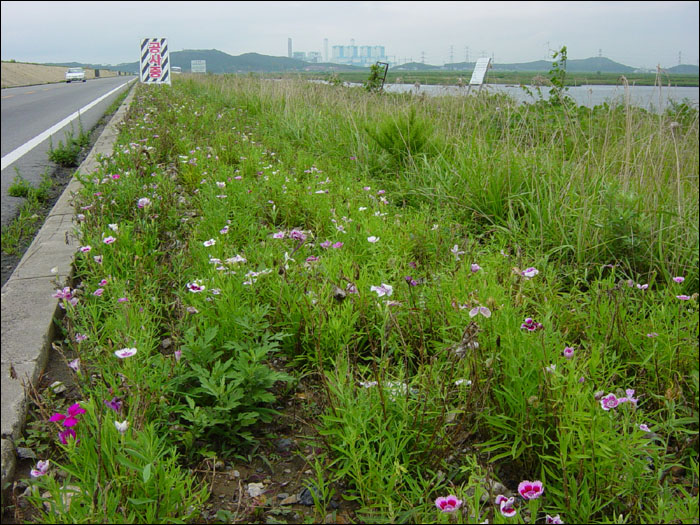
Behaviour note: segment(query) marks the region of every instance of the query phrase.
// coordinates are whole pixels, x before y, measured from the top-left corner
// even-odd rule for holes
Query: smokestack
[[[292,39],[290,38],[288,38],[288,58],[292,58]]]

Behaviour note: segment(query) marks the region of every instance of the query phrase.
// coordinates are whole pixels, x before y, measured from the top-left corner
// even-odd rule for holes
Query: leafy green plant
[[[200,337],[192,327],[185,334],[185,340],[182,346],[182,363],[186,369],[178,378],[179,392],[186,404],[180,408],[179,414],[183,420],[188,422],[191,433],[195,439],[217,437],[234,446],[252,442],[254,437],[249,428],[263,422],[269,422],[277,412],[269,406],[276,398],[270,390],[277,381],[287,382],[291,379],[287,374],[270,369],[264,362],[278,347],[283,334],[260,334],[254,339],[226,342],[218,350],[214,343],[219,328],[213,326],[205,329]]]
[[[563,104],[567,98],[565,94],[568,89],[566,82],[567,46],[563,46],[560,50],[554,52],[552,56],[553,60],[552,67],[549,72],[549,79],[551,83],[551,87],[549,91],[549,104],[556,106]]]
[[[89,144],[89,133],[83,132],[82,123],[79,123],[80,129],[76,138],[73,130],[64,133],[65,140],[65,144],[60,140],[58,146],[54,147],[51,138],[50,140],[49,151],[48,155],[50,160],[64,167],[74,167],[78,165],[78,158],[83,147]]]
[[[381,92],[383,89],[385,69],[378,64],[372,64],[370,67],[370,74],[368,78],[363,85],[364,89],[370,92],[376,93],[377,92]]]

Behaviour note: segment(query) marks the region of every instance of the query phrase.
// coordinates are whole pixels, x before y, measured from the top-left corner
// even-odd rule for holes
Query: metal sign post
[[[147,38],[141,40],[140,55],[140,82],[147,84],[171,84],[170,66],[167,42],[167,38]]]
[[[194,73],[206,73],[206,60],[191,60],[191,72]]]
[[[376,62],[377,67],[378,66],[384,66],[384,72],[383,76],[381,89],[383,90],[384,84],[387,76],[389,65],[388,63],[382,62]]]
[[[483,87],[483,83],[488,70],[491,68],[491,59],[487,57],[488,58],[479,58],[476,63],[472,76],[469,83],[468,92],[469,93],[473,85],[479,85],[479,93]]]

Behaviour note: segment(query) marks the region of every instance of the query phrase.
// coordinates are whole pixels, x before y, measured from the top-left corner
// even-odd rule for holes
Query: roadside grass
[[[199,522],[210,487],[186,474],[208,461],[242,462],[254,455],[291,400],[315,398],[297,416],[314,429],[314,469],[304,481],[314,499],[314,522],[326,521],[330,502],[343,497],[338,522],[541,522],[557,515],[569,523],[694,521],[698,515],[698,111],[654,115],[630,106],[517,105],[503,96],[423,98],[285,80],[277,82],[232,76],[177,79],[171,88],[139,88],[113,152],[96,174],[83,175],[75,222],[82,243],[75,262],[75,284],[56,292],[66,313],[60,345],[80,387],[79,403],[35,403],[45,425],[63,436],[42,449],[52,465],[30,481],[39,522]],[[282,520],[271,483],[263,496],[239,488],[234,508],[220,506],[218,518],[233,522]],[[543,497],[529,500],[517,488],[525,479],[543,482]],[[436,509],[436,499],[452,494],[461,501],[451,514]],[[47,511],[41,492],[48,491],[54,503]],[[74,494],[68,504],[60,499],[66,489]]]
[[[43,174],[39,186],[35,188],[18,173],[8,189],[8,195],[26,199],[20,208],[19,215],[2,229],[2,252],[8,255],[19,255],[22,251],[25,244],[32,239],[41,225],[43,218],[40,213],[47,201],[51,189],[54,183],[47,173]]]

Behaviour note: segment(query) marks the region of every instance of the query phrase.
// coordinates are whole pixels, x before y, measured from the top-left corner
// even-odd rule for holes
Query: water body
[[[670,99],[677,103],[686,102],[697,109],[700,101],[700,87],[675,87],[629,86],[629,101],[631,105],[641,107],[653,112],[662,111],[668,107]],[[566,93],[579,105],[590,107],[601,105],[605,102],[611,105],[616,104],[624,104],[626,95],[624,86],[596,85],[570,87]],[[412,84],[386,84],[384,88],[386,92],[403,93],[409,92],[417,94],[424,93],[429,96],[443,96],[447,95],[466,96],[468,92],[468,87],[427,85],[422,85],[417,88]],[[527,94],[524,90],[517,86],[490,84],[483,86],[481,92],[496,93],[505,93],[520,103],[534,103],[538,98],[534,88],[527,86],[535,94],[535,98]],[[542,87],[541,91],[544,98],[548,99],[548,87]],[[479,91],[479,87],[473,87],[469,96],[473,96]],[[362,84],[351,84],[359,86]]]

